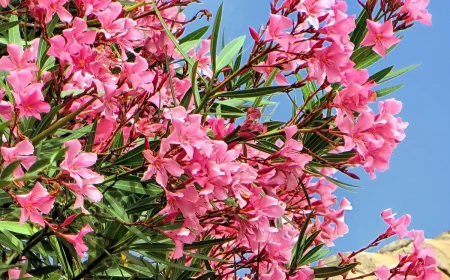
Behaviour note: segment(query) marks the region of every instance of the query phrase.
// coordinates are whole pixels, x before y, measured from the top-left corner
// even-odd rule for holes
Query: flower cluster
[[[235,63],[226,59],[236,56],[244,41],[234,41],[217,53],[217,31],[206,39],[201,39],[207,31],[198,30],[182,38],[188,23],[211,13],[203,10],[189,20],[182,10],[196,0],[146,1],[74,0],[16,1],[0,0],[10,18],[9,37],[19,34],[0,57],[0,69],[7,75],[2,81],[0,108],[2,136],[1,159],[2,167],[1,184],[21,210],[20,225],[29,220],[42,228],[42,234],[33,237],[31,245],[52,236],[72,245],[81,260],[90,252],[98,258],[91,263],[99,263],[110,254],[93,252],[84,237],[93,232],[93,241],[103,242],[112,254],[127,252],[130,259],[140,254],[142,262],[159,257],[140,252],[140,243],[121,231],[128,228],[145,242],[147,233],[164,246],[169,240],[175,245],[168,255],[188,266],[204,267],[195,262],[199,241],[223,240],[210,246],[207,253],[207,269],[226,279],[236,279],[236,272],[245,268],[250,279],[281,280],[314,279],[315,272],[309,265],[316,247],[334,246],[333,241],[349,232],[343,215],[353,207],[346,198],[338,199],[334,192],[340,186],[349,186],[333,178],[339,172],[357,179],[348,169],[360,165],[375,179],[375,171],[387,171],[392,151],[405,137],[404,129],[409,125],[397,117],[403,104],[395,99],[380,100],[377,114],[368,105],[377,100],[376,85],[387,75],[369,78],[368,62],[383,57],[400,41],[397,33],[412,26],[415,20],[430,25],[431,17],[426,10],[427,1],[390,0],[359,2],[364,10],[362,19],[347,15],[347,2],[339,0],[274,0],[268,22],[257,31],[250,27],[253,45],[246,62],[241,66],[242,52]],[[392,271],[400,276],[435,277],[434,255],[419,247],[424,234],[406,231],[404,220],[396,221],[386,212],[383,216],[391,227],[385,235],[412,236],[415,240],[416,253],[401,258],[399,266],[389,271],[383,267],[375,273],[382,280]],[[271,101],[264,96],[280,92],[303,96],[303,104],[295,104],[292,118],[284,122],[261,121]],[[73,279],[79,279],[92,271],[90,264]],[[367,25],[368,33],[355,32]],[[24,44],[18,27],[24,27]]]

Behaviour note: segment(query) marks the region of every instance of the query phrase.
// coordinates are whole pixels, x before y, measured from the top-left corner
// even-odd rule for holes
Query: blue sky
[[[430,28],[419,23],[407,31],[403,42],[384,60],[378,63],[370,70],[372,74],[381,69],[393,65],[398,69],[412,64],[421,63],[420,67],[396,79],[395,84],[405,83],[405,87],[391,96],[403,102],[403,110],[400,116],[410,124],[406,131],[407,137],[395,150],[390,162],[390,169],[386,172],[377,174],[377,179],[371,181],[367,174],[361,174],[361,180],[356,184],[362,187],[355,194],[344,191],[337,192],[340,197],[345,196],[352,202],[354,209],[346,214],[346,219],[351,231],[343,238],[337,240],[335,250],[346,251],[359,249],[367,244],[387,228],[379,215],[385,208],[391,208],[400,215],[408,213],[412,215],[411,229],[425,229],[425,237],[430,238],[450,229],[450,149],[449,145],[450,131],[450,94],[448,89],[450,60],[450,40],[448,12],[450,11],[450,0],[430,0],[429,10],[433,15],[433,24]],[[223,24],[228,41],[242,35],[249,37],[248,27],[252,26],[256,29],[267,21],[269,12],[269,0],[224,0]],[[217,0],[205,0],[203,4],[192,5],[190,11],[201,9],[208,9],[214,14],[221,2]],[[360,10],[356,0],[348,0],[351,14],[357,14]],[[279,107],[276,115],[278,119],[283,119],[283,111],[290,111],[290,104],[288,110]]]

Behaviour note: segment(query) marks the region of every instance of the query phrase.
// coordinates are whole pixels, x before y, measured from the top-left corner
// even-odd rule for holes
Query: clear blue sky
[[[411,228],[424,229],[426,238],[431,238],[450,229],[450,101],[450,96],[448,82],[450,82],[450,38],[448,13],[450,9],[450,0],[430,0],[429,10],[433,15],[433,24],[430,28],[419,23],[407,32],[403,41],[387,58],[370,69],[372,73],[391,65],[400,68],[417,63],[422,63],[420,67],[395,80],[396,84],[405,83],[405,87],[391,96],[403,102],[403,110],[400,116],[410,124],[406,131],[407,137],[394,152],[390,162],[390,169],[386,172],[377,174],[377,179],[371,181],[366,174],[360,173],[362,179],[356,184],[362,187],[355,194],[344,191],[337,192],[340,197],[344,195],[352,202],[354,209],[346,214],[346,220],[351,230],[345,237],[336,241],[336,250],[345,251],[358,249],[366,245],[387,228],[380,217],[381,210],[391,208],[400,215],[407,213],[412,215]],[[267,21],[270,0],[223,0],[224,4],[223,24],[227,40],[243,35],[249,38],[248,27],[252,26],[256,29]],[[206,8],[214,14],[222,0],[204,0],[204,4],[192,5],[189,11]],[[351,14],[360,13],[356,0],[348,0]],[[276,117],[283,120],[283,110],[279,107]]]

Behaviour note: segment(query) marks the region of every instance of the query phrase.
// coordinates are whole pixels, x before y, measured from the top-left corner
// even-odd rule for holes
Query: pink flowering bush
[[[382,85],[412,68],[396,69],[389,67],[373,73],[367,69],[381,59],[401,42],[402,34],[416,23],[431,24],[431,16],[426,9],[428,0],[376,0],[358,1],[362,10],[358,17],[347,14],[347,2],[342,0],[273,0],[267,23],[258,29],[249,27],[249,35],[226,42],[221,35],[222,5],[215,14],[212,24],[193,31],[189,23],[211,18],[211,12],[202,9],[190,19],[183,11],[196,0],[117,1],[110,0],[0,0],[0,134],[1,148],[0,199],[2,203],[0,227],[1,259],[0,278],[103,279],[224,279],[307,280],[340,276],[351,280],[374,276],[380,279],[440,279],[434,253],[423,245],[423,232],[409,229],[410,216],[395,218],[390,209],[381,213],[389,228],[365,248],[344,256],[339,266],[329,267],[323,261],[334,241],[349,232],[344,216],[352,207],[349,201],[333,194],[338,187],[350,189],[357,176],[351,170],[361,166],[374,180],[377,172],[387,171],[393,150],[404,138],[408,123],[400,118],[402,102],[383,98],[400,87]],[[393,235],[414,240],[414,252],[400,257],[397,267],[383,266],[366,275],[349,278],[349,272],[358,265],[354,257]],[[277,121],[270,112],[278,104],[271,99],[277,95],[285,95],[292,105],[292,117]]]

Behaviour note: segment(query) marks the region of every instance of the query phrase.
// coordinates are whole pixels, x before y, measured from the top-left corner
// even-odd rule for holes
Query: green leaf
[[[141,194],[145,194],[153,196],[157,195],[163,192],[163,188],[159,186],[154,184],[149,184],[137,182],[134,182],[121,180],[116,182],[110,187],[117,189],[125,191],[132,193]],[[104,186],[106,185],[102,185],[102,189]]]
[[[241,36],[241,37],[235,39],[226,45],[223,49],[219,55],[217,59],[217,64],[215,70],[215,72],[217,72],[231,63],[234,57],[238,54],[240,49],[242,48],[245,41],[245,36]]]
[[[210,240],[196,241],[191,244],[185,244],[184,247],[185,250],[199,249],[202,248],[209,248],[216,245],[220,245],[234,240],[234,238],[223,238],[221,239],[214,239]]]
[[[131,150],[117,159],[112,165],[116,165],[120,164],[124,165],[132,163],[132,164],[136,164],[134,163],[138,162],[142,163],[144,159],[142,152],[144,149],[144,144],[141,145]]]
[[[216,14],[215,20],[213,26],[213,30],[211,36],[210,52],[212,69],[217,69],[216,58],[217,60],[217,53],[219,34],[220,30],[220,26],[222,19],[223,2],[219,7]]]
[[[328,255],[331,250],[330,249],[320,250],[323,248],[324,244],[321,244],[316,246],[306,253],[305,256],[303,256],[299,263],[300,267],[301,266],[313,263],[324,258],[324,257]]]
[[[80,114],[82,112],[96,100],[97,99],[93,98],[92,99],[85,103],[85,104],[75,111],[64,117],[60,119],[51,125],[46,129],[31,139],[31,142],[35,145],[37,144],[48,136],[50,136],[54,133],[60,128]]]
[[[313,268],[315,278],[327,278],[337,276],[349,271],[356,267],[360,263],[354,263],[341,267],[337,266],[325,267]]]
[[[190,73],[191,83],[191,90],[194,97],[195,107],[196,105],[197,109],[201,102],[201,99],[199,93],[197,78],[197,70],[199,61],[195,61],[194,65],[193,65]],[[189,103],[186,104],[189,106]],[[189,102],[191,101],[189,100],[188,100]],[[188,108],[186,107],[185,107],[186,109]]]
[[[33,129],[29,135],[30,139],[34,137],[50,125],[52,121],[58,112],[62,105],[61,103],[60,105],[53,107],[49,113],[45,114],[41,120],[42,121],[37,122],[37,126]],[[45,42],[45,40],[41,40],[41,42]]]
[[[32,173],[40,171],[45,168],[51,164],[51,160],[49,159],[42,159],[37,161],[28,169],[27,173]]]
[[[148,257],[155,261],[166,265],[167,266],[172,268],[185,270],[197,272],[209,272],[203,269],[191,267],[174,263],[174,262],[163,259],[158,255],[153,253],[154,252],[147,252]]]
[[[12,202],[11,196],[6,192],[4,190],[0,189],[0,205],[2,205],[7,204]],[[9,210],[13,211],[13,209],[9,208],[8,209],[4,209],[0,208],[2,211],[7,210]],[[1,215],[4,213],[2,212],[0,212],[0,216]]]
[[[16,20],[18,21],[12,21],[1,24],[0,25],[0,32],[4,32],[18,25],[19,25],[20,21]]]
[[[356,21],[356,26],[355,30],[351,33],[350,41],[355,44],[354,49],[358,49],[361,42],[366,31],[366,27],[367,11],[363,9]]]
[[[289,86],[272,86],[274,87],[253,88],[239,91],[223,92],[219,92],[214,96],[217,97],[222,97],[239,98],[252,97],[256,97],[268,95],[286,90]]]
[[[29,224],[23,223],[25,224],[20,224],[16,221],[0,221],[0,230],[6,229],[7,230],[11,232],[17,233],[25,235],[31,235],[37,232],[37,231],[33,226],[32,228]]]
[[[0,230],[4,236],[5,237],[1,236],[0,238],[1,240],[0,242],[2,243],[11,249],[17,252],[21,252],[23,249],[23,244],[21,240],[20,240],[14,235],[10,232],[4,228]]]
[[[189,51],[193,48],[197,47],[201,42],[201,40],[195,40],[193,41],[189,41],[184,43],[180,45],[181,50],[187,53]]]
[[[86,152],[92,152],[92,149],[94,144],[96,132],[97,131],[98,119],[96,118],[93,122],[93,126],[91,131],[89,133],[87,137],[87,141],[85,149]]]
[[[306,230],[310,222],[313,212],[311,212],[306,218],[301,228],[300,233],[298,237],[298,239],[293,250],[293,254],[290,265],[290,272],[294,272],[297,267],[299,260],[302,258],[304,249],[304,243],[306,239]]]
[[[7,179],[11,178],[15,170],[20,166],[21,162],[21,160],[18,160],[11,163],[5,168],[1,174],[0,179],[4,180]]]
[[[21,44],[22,39],[21,38],[19,25],[18,24],[14,24],[14,26],[9,28],[8,33],[8,42],[11,44],[15,43],[16,44]],[[9,23],[13,23],[19,20],[17,15],[12,15],[11,14]]]
[[[65,252],[63,247],[64,245],[58,239],[55,235],[53,235],[48,237],[49,241],[50,244],[55,253],[55,258],[62,267],[62,268],[65,273],[69,278],[70,279],[72,278],[74,273],[72,267],[72,266]]]
[[[393,68],[395,66],[391,66],[381,70],[369,77],[369,80],[374,80],[372,81],[378,82],[382,79],[387,75],[388,75]]]
[[[209,28],[209,26],[204,26],[190,33],[179,40],[179,43],[182,44],[186,42],[200,39],[205,35]]]
[[[342,182],[324,174],[318,171],[317,169],[313,168],[307,168],[307,171],[313,174],[323,177],[332,183],[348,191],[353,192],[354,192],[353,188],[359,188],[359,187],[354,185]]]
[[[371,50],[370,54],[363,59],[358,63],[354,62],[356,63],[355,68],[356,69],[360,69],[367,68],[377,62],[382,59],[382,57],[376,53],[372,51]],[[388,54],[389,53],[399,45],[399,43],[398,43],[387,49],[386,54]],[[401,40],[404,37],[400,37]]]
[[[46,266],[38,268],[29,271],[27,272],[34,276],[40,277],[41,276],[47,275],[57,270],[59,270],[59,266]]]
[[[390,87],[380,90],[376,91],[377,97],[378,98],[386,96],[400,89],[405,85],[402,84],[400,85],[398,85]]]
[[[0,123],[0,132],[3,132],[8,126],[9,128],[10,122],[10,121],[8,121]]]
[[[205,260],[213,261],[216,262],[227,263],[231,262],[231,261],[207,256],[205,255],[194,253],[188,253],[185,255],[200,259]]]
[[[420,64],[415,64],[410,66],[397,70],[391,72],[387,75],[379,82],[377,83],[380,84],[389,81],[406,73],[420,66]]]

